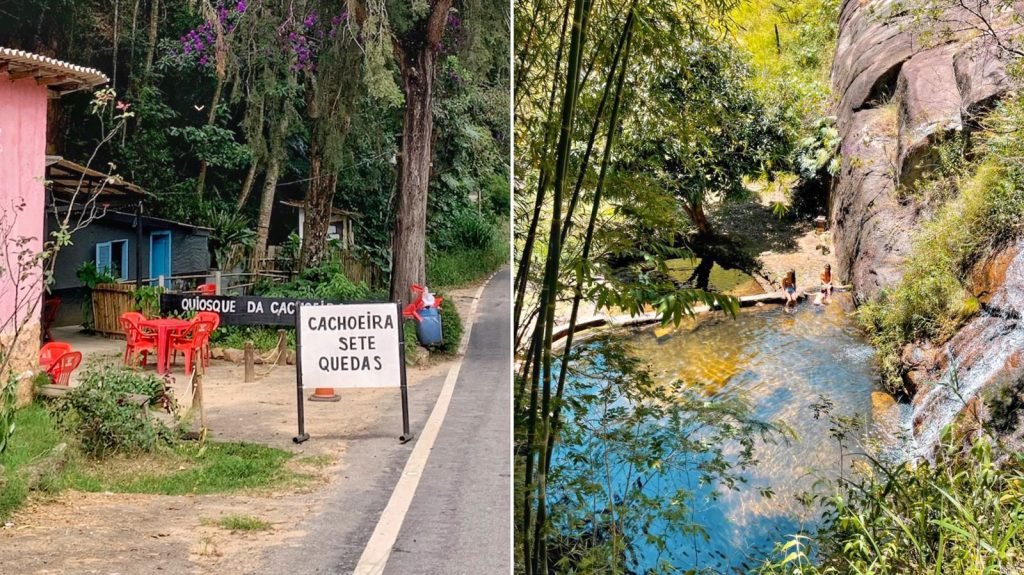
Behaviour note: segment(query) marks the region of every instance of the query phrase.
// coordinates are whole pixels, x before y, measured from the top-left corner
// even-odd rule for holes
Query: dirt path
[[[366,479],[345,474],[351,462],[346,458],[354,442],[397,437],[401,431],[398,392],[393,389],[337,390],[343,399],[339,403],[306,404],[306,426],[313,439],[299,446],[290,441],[296,432],[295,370],[293,366],[257,366],[258,382],[243,384],[243,366],[214,360],[204,384],[207,423],[212,439],[255,442],[297,453],[291,465],[316,477],[299,488],[227,495],[177,496],[68,492],[55,496],[34,495],[0,530],[0,573],[37,574],[77,573],[128,574],[172,573],[225,574],[260,573],[263,550],[275,545],[286,545],[307,534],[299,526],[322,504],[330,486],[359,490],[368,488]],[[411,421],[414,432],[425,422],[453,360],[432,360],[425,366],[408,369]],[[232,532],[213,525],[216,520],[227,515],[251,515],[272,524],[270,531]],[[96,338],[87,345],[98,361],[116,361],[122,342]],[[465,320],[476,286],[448,291],[448,301],[456,305]],[[323,456],[318,463],[327,462],[327,466],[314,465],[308,456]],[[176,394],[184,394],[185,382],[175,382]],[[389,448],[399,449],[397,441],[385,441]]]
[[[780,290],[782,277],[791,269],[796,272],[798,288],[802,290],[816,289],[820,284],[819,277],[826,263],[835,267],[830,231],[816,234],[812,218],[808,217],[799,220],[790,215],[779,217],[772,211],[773,202],[786,201],[785,196],[777,189],[754,189],[754,198],[743,201],[732,201],[719,206],[709,216],[716,230],[737,243],[740,248],[760,264],[760,270],[748,270],[767,293]]]

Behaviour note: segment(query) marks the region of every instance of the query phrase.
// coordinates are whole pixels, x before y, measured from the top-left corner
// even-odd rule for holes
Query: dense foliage
[[[100,69],[111,78],[110,86],[133,116],[126,129],[92,160],[92,167],[114,166],[116,172],[154,194],[146,203],[146,214],[211,227],[210,247],[213,262],[223,270],[260,267],[267,245],[284,242],[296,225],[295,212],[278,207],[281,200],[294,199],[307,203],[306,241],[297,256],[299,266],[330,260],[325,239],[327,214],[332,205],[363,214],[356,222],[354,255],[379,268],[384,279],[389,272],[397,202],[405,191],[398,175],[403,166],[403,112],[407,104],[401,81],[403,65],[391,39],[415,43],[432,8],[457,11],[442,21],[443,42],[425,48],[437,52],[437,61],[427,73],[436,77],[433,100],[427,104],[435,125],[425,149],[434,166],[429,178],[428,236],[443,233],[444,220],[460,211],[504,195],[508,185],[508,6],[499,2],[430,2],[411,10],[406,3],[323,0],[171,0],[58,2],[34,0],[7,6],[2,45],[42,53]],[[106,118],[88,116],[88,94],[76,94],[55,101],[53,146],[64,157],[85,163]]]
[[[774,556],[766,560],[757,572],[761,575],[836,575],[857,574],[896,575],[1016,573],[1024,569],[1024,561],[1019,552],[1024,542],[1024,464],[1018,453],[1007,454],[994,447],[990,436],[979,438],[967,452],[950,442],[934,462],[889,464],[877,460],[864,467],[864,476],[844,485],[826,500],[824,527],[813,537],[799,535],[778,547]]]

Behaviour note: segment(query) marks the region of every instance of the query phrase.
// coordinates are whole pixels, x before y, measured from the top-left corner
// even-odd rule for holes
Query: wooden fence
[[[94,328],[96,332],[107,334],[123,334],[119,321],[121,315],[134,309],[134,284],[99,284],[92,290],[93,318]]]

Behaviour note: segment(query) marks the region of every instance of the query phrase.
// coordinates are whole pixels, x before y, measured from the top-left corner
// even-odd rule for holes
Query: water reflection
[[[797,435],[794,441],[760,446],[758,453],[760,464],[748,473],[749,485],[740,491],[725,492],[716,500],[698,502],[697,519],[711,535],[708,541],[694,539],[675,541],[677,552],[693,564],[678,564],[677,568],[709,568],[727,572],[741,570],[750,558],[760,557],[773,544],[802,529],[813,528],[821,511],[800,505],[798,496],[811,489],[821,475],[837,475],[840,469],[838,445],[829,438],[829,421],[813,417],[812,405],[823,395],[834,401],[836,415],[870,417],[877,372],[873,351],[848,314],[853,309],[848,297],[839,293],[831,305],[818,307],[805,302],[790,313],[776,306],[743,311],[737,320],[711,316],[688,322],[667,334],[648,329],[630,335],[636,354],[648,363],[654,376],[660,381],[690,381],[708,395],[737,394],[747,399],[758,418],[787,425]],[[775,494],[770,498],[759,490],[769,486]]]

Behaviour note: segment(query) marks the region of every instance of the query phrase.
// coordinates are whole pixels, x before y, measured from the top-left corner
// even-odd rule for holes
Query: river
[[[826,397],[833,403],[833,415],[853,418],[862,426],[854,435],[860,437],[873,429],[872,406],[881,414],[895,405],[888,396],[878,391],[878,373],[874,352],[850,314],[853,308],[850,297],[839,293],[830,305],[816,306],[806,301],[790,312],[777,305],[743,310],[736,320],[718,314],[687,321],[677,329],[647,328],[624,333],[636,356],[648,365],[656,381],[668,383],[681,379],[708,397],[739,396],[748,402],[756,418],[785,425],[795,434],[794,440],[757,444],[758,464],[745,473],[749,483],[738,491],[717,489],[718,497],[709,497],[715,485],[699,491],[692,518],[701,524],[709,537],[677,535],[669,544],[669,554],[678,569],[708,569],[723,573],[744,572],[775,544],[802,530],[814,530],[822,510],[799,503],[800,495],[813,489],[819,478],[836,478],[840,472],[840,450],[831,435],[829,417],[815,418],[813,406]],[[665,551],[641,550],[637,572],[643,572],[656,558],[665,559]],[[659,482],[666,497],[680,486],[677,479]],[[848,473],[852,458],[847,451],[843,457],[843,473]],[[856,440],[850,440],[855,451],[861,449]],[[763,487],[770,487],[774,495],[762,493]]]

